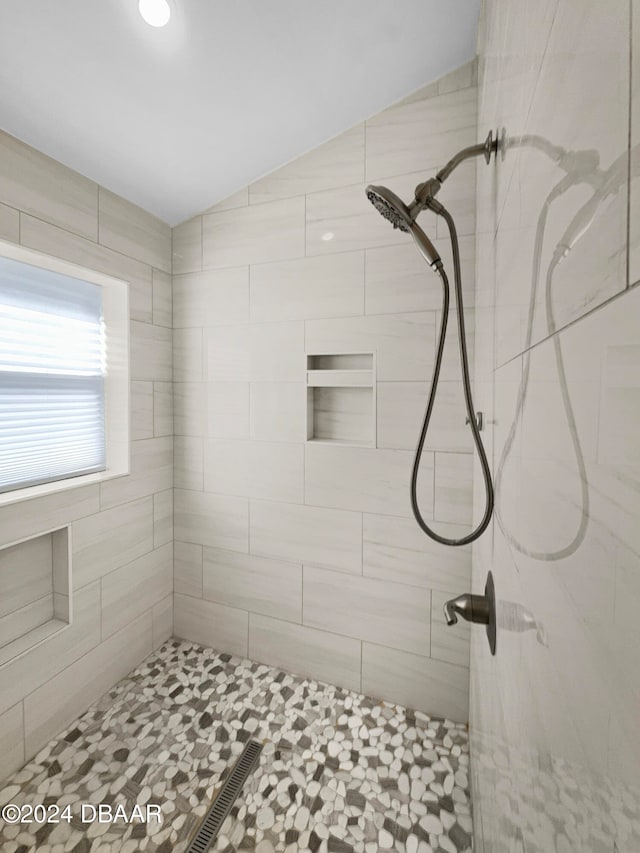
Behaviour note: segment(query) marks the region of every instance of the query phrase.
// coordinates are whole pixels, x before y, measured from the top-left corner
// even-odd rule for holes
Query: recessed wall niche
[[[36,535],[28,539],[10,544],[0,549],[0,667],[48,639],[72,623],[70,571],[70,527],[66,527]]]
[[[365,446],[376,446],[376,391],[375,358],[374,353],[342,353],[338,354],[307,354],[307,440]]]

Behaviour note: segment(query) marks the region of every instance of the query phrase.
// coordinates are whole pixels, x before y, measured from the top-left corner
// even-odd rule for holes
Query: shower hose
[[[485,530],[490,522],[494,505],[494,493],[488,461],[480,434],[473,403],[470,380],[465,329],[459,248],[457,233],[453,219],[446,209],[438,202],[433,201],[431,208],[444,219],[448,227],[452,249],[458,325],[460,358],[461,362],[463,390],[468,420],[481,466],[485,489],[485,510],[481,520],[475,529],[459,539],[444,537],[429,527],[420,510],[417,495],[417,483],[421,458],[433,411],[441,367],[446,336],[450,298],[450,287],[446,272],[441,264],[438,268],[443,288],[442,315],[430,392],[415,453],[411,478],[410,494],[412,510],[416,521],[425,534],[439,543],[450,546],[464,546],[476,540]]]

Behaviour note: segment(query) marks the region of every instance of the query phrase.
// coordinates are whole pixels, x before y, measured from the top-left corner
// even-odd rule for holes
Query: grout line
[[[525,354],[531,352],[538,347],[552,340],[556,336],[561,335],[565,330],[569,329],[600,310],[609,306],[609,305],[627,294],[630,288],[625,285],[623,289],[614,294],[591,308],[579,316],[569,321],[563,326],[559,328],[553,333],[532,344],[527,348],[497,365],[493,368],[492,373],[496,372],[507,365],[512,363]]]

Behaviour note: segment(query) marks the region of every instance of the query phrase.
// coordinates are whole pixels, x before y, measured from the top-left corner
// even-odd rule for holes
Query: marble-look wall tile
[[[393,229],[388,222],[381,217],[368,201],[365,194],[366,184],[363,183],[306,195],[306,252],[307,256],[325,255],[404,243],[407,237],[404,233]]]
[[[203,546],[195,544],[182,542],[176,540],[174,544],[174,588],[176,593],[199,598],[203,598]]]
[[[171,488],[173,481],[173,440],[170,435],[156,438],[132,442],[131,451],[130,474],[126,477],[112,479],[100,484],[100,507],[104,509],[131,501]]]
[[[20,240],[20,215],[18,210],[7,205],[0,203],[0,239],[6,240],[17,244]]]
[[[77,521],[73,526],[73,581],[74,589],[78,589],[115,569],[152,550],[153,546],[153,497],[146,497],[105,510]],[[113,535],[114,530],[118,530],[118,536]]]
[[[0,551],[0,617],[4,617],[16,611],[20,611],[27,606],[46,596],[51,600],[52,590],[52,537],[44,535]],[[0,624],[5,624],[5,619],[1,619]],[[27,614],[22,614],[23,618],[27,618]]]
[[[23,704],[20,702],[0,715],[0,765],[2,769],[2,778],[8,776],[22,767],[25,761],[25,753],[23,719]]]
[[[252,439],[266,441],[283,441],[300,442],[305,441],[307,436],[306,409],[307,387],[301,382],[252,382],[250,386],[250,434]]]
[[[169,382],[153,382],[153,437],[172,436],[174,433],[173,390],[173,383]]]
[[[131,389],[130,403],[131,407],[131,441],[154,437],[154,405],[153,382],[149,381],[132,381],[130,385]]]
[[[207,431],[207,401],[204,391],[205,383],[199,382],[174,382],[174,430],[176,436],[204,436]]]
[[[224,496],[188,490],[176,489],[174,493],[174,530],[176,539],[186,542],[247,552],[249,547],[248,528],[248,502],[247,498]]]
[[[306,368],[305,349],[305,324],[301,322],[258,323],[250,327],[250,377],[252,382],[286,381],[290,382],[304,381]]]
[[[172,335],[173,353],[173,378],[175,382],[200,382],[203,378],[204,367],[203,338],[202,329],[189,329],[175,328]]]
[[[476,128],[477,94],[475,88],[471,87],[433,98],[389,108],[366,122],[366,180],[375,181],[385,176],[402,174],[424,170],[427,174],[443,166],[458,151],[476,142]]]
[[[98,236],[98,188],[95,183],[57,162],[6,133],[0,132],[0,198],[5,204],[70,231],[96,241]]]
[[[101,187],[99,191],[99,225],[98,242],[119,252],[142,261],[167,273],[171,273],[171,232],[169,226],[146,211],[109,191]]]
[[[250,203],[255,204],[350,184],[360,182],[364,179],[364,125],[360,124],[285,165],[250,185],[249,190]]]
[[[99,496],[99,487],[94,484],[76,489],[68,490],[30,500],[3,506],[0,515],[0,545],[6,544],[30,537],[41,532],[64,526],[78,519],[97,513],[100,509]]]
[[[293,198],[203,215],[203,267],[207,269],[268,262],[286,258],[300,257],[304,255],[305,225],[305,207],[304,198]]]
[[[431,385],[426,382],[379,382],[377,388],[377,442],[379,447],[402,449],[415,449],[421,428]],[[438,386],[438,391],[424,447],[429,450],[452,451],[472,451],[472,436],[465,423],[466,413],[461,382],[441,381]]]
[[[413,455],[408,451],[402,451],[336,446],[320,444],[309,444],[306,448],[305,473],[305,502],[317,506],[334,507],[372,513],[405,516],[409,516],[411,512],[409,500],[409,484]],[[422,508],[427,517],[431,517],[433,509],[433,455],[424,451],[418,484]]]
[[[172,228],[172,270],[174,275],[196,271],[202,269],[202,216],[197,216]]]
[[[154,269],[152,276],[153,320],[153,324],[172,328],[172,281],[171,276],[166,272],[160,270]]]
[[[0,668],[0,714],[14,705],[85,654],[100,643],[100,583],[96,582],[78,591],[74,598],[74,618],[71,625],[48,639],[46,643],[34,647],[20,657],[14,659]],[[78,704],[76,708],[85,706]]]
[[[202,491],[204,480],[204,451],[203,447],[204,441],[201,437],[176,435],[174,439],[174,488]]]
[[[469,672],[467,668],[371,643],[365,642],[362,649],[362,690],[365,694],[392,701],[401,701],[409,707],[420,708],[437,715],[442,714],[455,721],[465,722],[468,714],[468,694]]]
[[[403,244],[366,249],[365,302],[367,314],[401,313],[441,309],[443,293],[440,279],[426,263],[410,238]],[[459,244],[464,304],[468,307],[474,306],[475,292],[475,237],[467,235],[460,238]],[[451,250],[448,238],[436,239],[436,228],[421,222],[442,259],[447,272],[453,282]],[[468,181],[465,185],[467,199],[469,195]]]
[[[158,549],[162,546],[173,542],[173,489],[168,489],[153,495],[153,508],[154,530],[153,536],[154,548]]]
[[[135,380],[149,380],[172,381],[172,333],[170,329],[136,321],[131,321],[131,378]]]
[[[361,644],[358,640],[256,614],[249,614],[249,658],[259,661],[267,660],[273,665],[304,676],[360,690]]]
[[[243,610],[293,622],[302,622],[302,565],[269,559],[250,554],[241,554],[219,549],[204,548],[203,559],[203,598]]]
[[[205,378],[211,381],[248,382],[250,378],[250,370],[251,360],[249,334],[250,328],[247,324],[243,326],[215,326],[204,330],[204,362]]]
[[[208,382],[207,386],[206,433],[210,438],[243,438],[249,436],[250,402],[250,388],[249,383],[241,382]]]
[[[325,566],[352,573],[360,574],[362,557],[362,520],[360,514],[334,509],[252,500],[250,506],[250,531],[251,553],[307,564]]]
[[[148,612],[97,647],[37,689],[25,699],[25,750],[27,759],[33,756],[56,734],[65,728],[76,716],[78,707],[86,708],[135,667],[138,662],[152,651],[152,612]]]
[[[181,594],[176,594],[174,604],[174,635],[179,638],[245,657],[248,650],[248,613],[245,611]]]
[[[204,445],[204,489],[210,492],[270,499],[291,503],[301,503],[303,499],[304,461],[304,448],[299,444],[219,439],[208,439]]]
[[[13,610],[0,617],[0,648],[14,641],[18,644],[12,647],[11,651],[18,654],[23,642],[28,646],[32,645],[38,634],[28,635],[54,618],[54,602],[57,598],[57,594],[51,592],[51,565],[49,561],[48,572],[48,577],[42,580],[46,582],[47,588],[45,594],[41,597],[28,602],[18,609]]]
[[[430,312],[367,316],[348,318],[310,320],[305,323],[307,352],[317,354],[326,353],[375,352],[377,377],[379,381],[408,380],[423,380],[431,376],[435,355],[435,331],[434,314]]]
[[[222,381],[246,381],[263,382],[278,381],[287,382],[304,381],[306,368],[304,322],[263,323],[233,327],[216,327],[205,329],[205,375],[209,380]]]
[[[365,514],[363,522],[363,575],[388,581],[441,590],[455,589],[462,590],[468,589],[471,576],[471,546],[453,548],[442,545],[428,538],[419,528],[413,518],[407,519],[378,515]],[[451,538],[459,537],[467,531],[465,526],[439,523],[436,529]]]
[[[163,599],[173,590],[173,546],[170,542],[121,568],[104,575],[101,581],[102,621],[102,636],[103,640],[131,623],[139,616]]]
[[[346,576],[342,573],[305,566],[303,592],[303,623],[308,626],[373,642],[378,642],[386,646],[429,656],[430,650],[430,618],[431,594],[429,590],[362,577]]]
[[[245,266],[236,266],[227,269],[192,272],[182,275],[174,275],[173,280],[174,328],[198,328],[226,323],[232,324],[247,321],[249,313],[249,268]]]
[[[152,628],[153,650],[157,649],[173,636],[173,590],[167,596],[156,604],[152,610]]]
[[[472,492],[470,487],[473,479],[473,456],[469,453],[459,453],[435,452],[435,475],[434,518],[438,521],[462,524],[470,524],[472,515]]]
[[[363,313],[364,299],[364,254],[360,252],[348,252],[324,257],[304,258],[267,264],[259,264],[251,266],[250,283],[250,312],[252,321],[269,321],[300,320],[317,318],[358,315]]]

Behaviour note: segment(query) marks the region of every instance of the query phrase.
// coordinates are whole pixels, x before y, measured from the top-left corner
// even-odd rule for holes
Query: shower
[[[435,197],[444,182],[459,164],[470,158],[483,155],[488,165],[492,154],[497,153],[498,141],[490,131],[485,142],[461,150],[432,178],[416,187],[414,200],[408,206],[394,193],[386,187],[369,185],[366,190],[367,197],[379,212],[397,229],[411,234],[421,255],[440,277],[443,291],[442,314],[430,391],[415,453],[410,484],[410,495],[413,514],[420,528],[433,540],[448,546],[459,546],[471,543],[485,531],[491,519],[494,503],[494,493],[488,461],[480,433],[481,425],[477,422],[472,396],[468,360],[464,316],[460,259],[457,233],[452,216]],[[444,537],[429,527],[421,513],[417,497],[417,484],[420,462],[434,406],[446,338],[450,295],[449,281],[442,261],[434,245],[416,222],[418,216],[424,209],[429,209],[446,221],[451,240],[463,389],[468,422],[481,465],[485,489],[485,509],[482,519],[474,530],[459,539]]]

